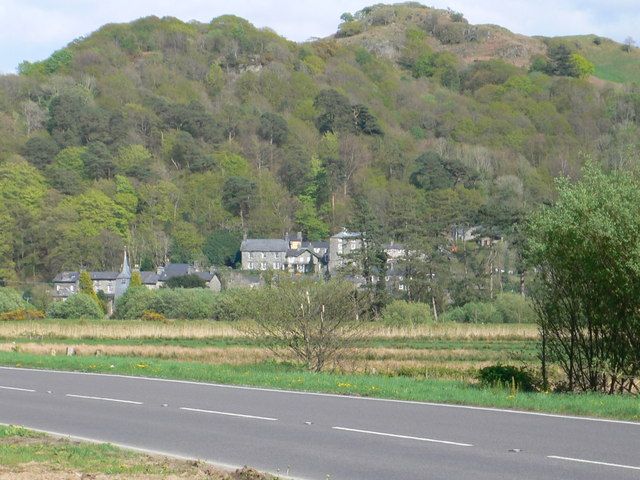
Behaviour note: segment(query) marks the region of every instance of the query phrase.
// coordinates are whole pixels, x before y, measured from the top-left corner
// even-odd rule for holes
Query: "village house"
[[[107,313],[112,314],[116,299],[126,292],[131,280],[131,271],[126,250],[125,249],[123,263],[120,272],[113,272],[103,271],[89,272],[95,292],[104,292],[107,302]],[[54,285],[53,294],[54,300],[62,301],[79,292],[79,286],[80,272],[75,271],[73,272],[60,272],[53,280]]]
[[[140,271],[143,286],[149,289],[158,289],[165,285],[170,278],[193,274],[205,281],[206,287],[216,292],[221,291],[221,282],[218,274],[213,271],[202,271],[195,266],[184,264],[174,264],[170,263],[165,266],[159,268],[155,271]],[[95,292],[103,292],[107,300],[107,312],[110,316],[113,311],[116,299],[125,293],[130,284],[132,273],[128,259],[127,253],[125,250],[121,272],[101,271],[89,272]],[[63,301],[79,292],[79,284],[80,272],[76,271],[58,273],[53,280],[53,300]]]
[[[326,257],[329,246],[327,242],[313,242],[303,241],[301,231],[291,240],[288,234],[282,239],[244,239],[240,247],[241,255],[241,270],[279,270],[294,273],[321,273],[326,263]]]

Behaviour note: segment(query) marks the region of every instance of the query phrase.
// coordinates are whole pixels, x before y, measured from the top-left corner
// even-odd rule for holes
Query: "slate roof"
[[[54,277],[53,282],[56,283],[74,283],[78,282],[80,273],[78,272],[61,272]],[[115,280],[118,276],[119,272],[90,272],[91,279],[95,281],[106,280]]]
[[[309,248],[302,248],[298,249],[291,249],[287,250],[286,255],[286,257],[297,257],[306,252],[310,253],[313,256],[320,259],[320,255],[319,255],[314,252]]]
[[[347,238],[360,238],[362,233],[358,232],[353,232],[345,230],[344,230],[334,235],[333,234],[333,238],[338,238],[342,239]]]
[[[164,267],[164,271],[159,275],[159,281],[166,281],[173,277],[182,276],[188,275],[190,273],[194,273],[193,268],[189,264],[183,263],[169,263]]]
[[[215,275],[214,273],[206,272],[194,272],[196,273],[193,273],[206,282],[207,282],[211,281],[214,277]]]
[[[290,249],[288,242],[282,239],[247,239],[242,242],[240,249],[241,251],[252,252],[285,252]]]
[[[61,272],[54,277],[53,282],[58,283],[75,283],[78,281],[79,277],[79,272]]]
[[[91,279],[94,280],[114,280],[118,278],[119,272],[90,272]]]
[[[140,273],[142,281],[143,284],[147,285],[152,284],[150,285],[155,285],[158,281],[159,277],[156,272],[152,271],[141,271]]]
[[[305,241],[307,242],[302,242],[302,247],[305,248],[311,248],[328,249],[329,247],[329,242],[319,241],[311,241],[313,242]]]

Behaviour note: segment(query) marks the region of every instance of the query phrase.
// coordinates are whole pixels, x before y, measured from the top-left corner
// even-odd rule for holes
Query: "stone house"
[[[241,245],[241,269],[256,271],[274,270],[287,271],[291,273],[321,273],[327,261],[327,254],[329,246],[327,242],[315,242],[303,241],[301,231],[293,238],[289,238],[288,234],[282,239],[244,239]]]
[[[286,266],[286,258],[287,252],[290,248],[288,239],[246,239],[242,241],[240,249],[242,270],[284,270]]]
[[[329,242],[329,247],[328,268],[329,272],[334,273],[349,262],[350,262],[349,256],[354,253],[362,247],[362,234],[359,232],[351,232],[345,229],[337,234],[330,237]]]
[[[115,300],[123,294],[129,286],[131,278],[131,271],[126,250],[125,249],[122,267],[120,272],[106,271],[101,271],[89,272],[93,285],[94,291],[104,293],[107,299],[107,313],[111,314],[113,311]],[[64,301],[72,295],[78,293],[79,287],[80,272],[76,271],[70,272],[60,272],[53,280],[53,298],[57,301]]]
[[[221,282],[217,273],[213,271],[200,271],[197,267],[186,264],[169,264],[163,267],[159,267],[156,272],[150,271],[140,271],[143,286],[149,289],[159,289],[172,277],[194,274],[205,281],[207,288],[218,293],[221,289]],[[130,284],[132,274],[127,254],[125,250],[123,264],[120,272],[104,271],[89,272],[93,285],[94,291],[105,293],[107,300],[107,313],[111,315],[115,306],[115,300],[126,292]],[[53,299],[62,302],[79,291],[79,284],[80,272],[60,272],[53,280]]]

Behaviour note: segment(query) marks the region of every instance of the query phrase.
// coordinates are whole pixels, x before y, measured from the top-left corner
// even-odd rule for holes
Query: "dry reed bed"
[[[269,349],[257,348],[229,347],[220,348],[212,347],[195,348],[185,347],[143,345],[139,346],[115,345],[81,345],[26,343],[22,344],[4,343],[0,345],[0,351],[17,351],[25,353],[40,355],[66,355],[68,347],[73,347],[75,355],[84,356],[95,356],[100,355],[164,359],[184,361],[196,361],[211,364],[230,364],[234,365],[253,364],[272,359],[276,356]]]
[[[335,362],[327,366],[327,370],[345,373],[362,373],[418,376],[430,378],[465,379],[472,380],[478,369],[497,362],[510,360],[508,352],[468,349],[426,349],[358,348],[346,350]],[[244,347],[186,347],[141,345],[137,346],[115,345],[88,345],[80,343],[72,346],[76,355],[85,356],[105,355],[143,359],[162,359],[182,361],[194,361],[214,365],[252,365],[269,360],[295,360],[286,349],[279,350],[277,354],[266,348]],[[0,347],[0,351],[16,351],[44,356],[53,355],[65,355],[69,344],[11,343],[2,343]]]
[[[136,321],[74,322],[57,322],[53,320],[43,321],[9,322],[0,322],[0,338],[33,338],[46,337],[76,339],[100,338],[117,339],[135,339],[139,338],[170,339],[244,338],[248,336],[245,323],[232,324],[219,322],[185,321],[162,323]],[[400,338],[410,339],[415,338],[424,338],[454,340],[535,340],[538,336],[536,325],[522,324],[489,324],[485,325],[448,323],[397,327],[392,327],[373,324],[366,326],[363,332],[364,338],[383,338],[387,339]]]

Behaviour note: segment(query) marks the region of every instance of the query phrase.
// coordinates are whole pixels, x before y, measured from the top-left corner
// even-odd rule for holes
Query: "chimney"
[[[164,266],[158,266],[156,270],[156,274],[159,276],[163,274],[164,272]]]
[[[287,233],[289,232],[285,233],[285,235],[284,239],[287,244],[289,244],[290,239],[289,237],[289,233]]]
[[[302,232],[300,231],[298,231],[296,237],[296,238],[298,241],[302,241]]]

